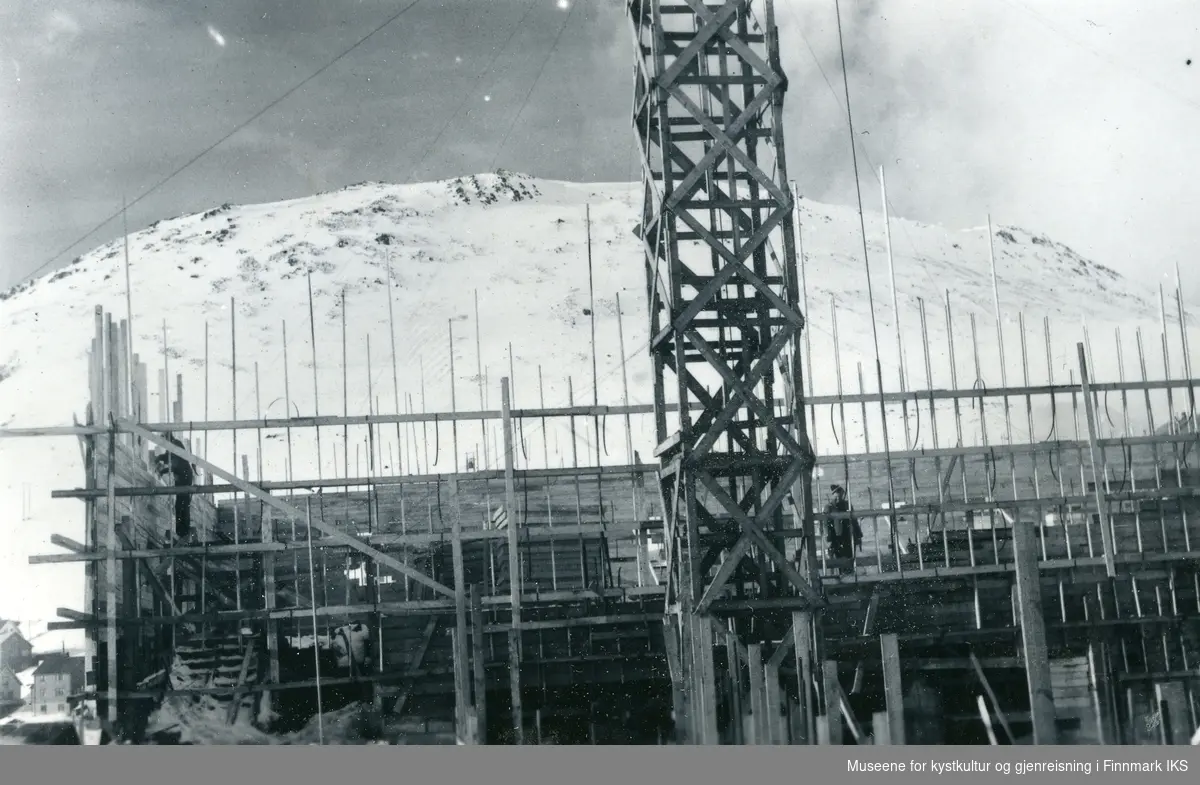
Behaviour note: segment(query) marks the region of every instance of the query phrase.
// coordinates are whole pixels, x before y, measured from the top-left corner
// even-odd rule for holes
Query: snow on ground
[[[515,407],[566,405],[570,378],[576,404],[593,401],[585,206],[590,205],[599,402],[614,404],[622,399],[622,361],[616,316],[620,296],[631,401],[652,401],[642,248],[632,232],[640,216],[640,187],[632,184],[569,184],[507,173],[416,185],[363,184],[336,192],[274,204],[222,207],[156,224],[129,237],[135,350],[150,367],[150,411],[160,411],[155,376],[166,354],[172,374],[183,373],[185,420],[353,413],[421,410],[451,409],[450,331],[453,327],[453,402],[459,410],[500,407],[499,378],[512,372]],[[1048,360],[1059,383],[1076,367],[1074,346],[1087,316],[1099,378],[1116,379],[1112,328],[1123,325],[1126,374],[1138,375],[1131,325],[1143,323],[1151,376],[1162,366],[1156,282],[1130,281],[1048,239],[1011,227],[996,227],[995,253],[1005,311],[1007,383],[1022,379],[1015,311],[1025,312],[1032,381],[1044,381]],[[84,413],[94,305],[102,305],[119,318],[126,313],[122,243],[118,239],[0,300],[0,428],[67,424]],[[1000,386],[986,230],[955,231],[893,219],[891,230],[910,387],[926,384],[918,302],[926,305],[932,383],[943,388],[952,386],[944,308],[947,291],[953,305],[957,386]],[[80,444],[70,438],[0,440],[0,593],[8,613],[52,619],[56,606],[81,607],[84,574],[80,565],[27,566],[28,555],[48,551],[52,532],[83,540],[83,504],[50,498],[50,490],[83,486]],[[872,332],[857,215],[852,209],[800,202],[815,390],[820,395],[838,389],[830,309],[836,297],[843,389],[858,391],[860,361],[866,390],[875,388]],[[498,422],[484,436],[478,424],[461,425],[455,454],[451,427],[380,427],[377,472],[453,470],[473,454],[478,467],[497,466]],[[366,429],[322,428],[319,442],[293,434],[291,468],[283,432],[262,433],[264,477],[342,474],[367,475]],[[869,214],[867,228],[883,375],[894,390],[898,374],[882,216]],[[567,422],[523,425],[519,464],[558,465],[571,460]],[[623,422],[607,417],[598,440],[589,421],[578,420],[580,461],[625,462]],[[833,423],[818,417],[814,436],[819,453],[862,446],[856,407],[848,407],[848,432],[834,439]],[[228,435],[216,435],[198,450],[226,468],[240,464]],[[652,417],[634,416],[634,447],[649,461],[653,448]],[[1173,304],[1167,305],[1175,374],[1182,370]],[[236,314],[237,397],[232,399],[231,321]],[[257,439],[244,434],[236,447],[256,465]],[[395,387],[388,313],[388,278],[395,321]],[[308,300],[310,271],[316,339],[316,388]],[[1053,320],[1052,355],[1046,358],[1042,317]],[[992,411],[989,433],[1003,433],[1000,411]],[[1035,430],[1044,437],[1046,411],[1036,411]],[[346,324],[347,362],[343,378],[342,316]],[[976,314],[977,361],[972,349],[971,313]],[[943,447],[954,424],[939,421]],[[1012,438],[1028,438],[1023,415]],[[891,428],[893,446],[903,441],[902,428]]]

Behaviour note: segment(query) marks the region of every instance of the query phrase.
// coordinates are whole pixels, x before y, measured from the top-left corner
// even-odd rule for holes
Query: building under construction
[[[879,368],[874,392],[813,395],[792,193],[783,155],[782,106],[785,87],[771,3],[629,0],[637,53],[633,122],[643,154],[644,211],[639,224],[648,284],[654,403],[549,408],[520,406],[503,380],[499,411],[355,414],[224,421],[195,420],[177,389],[172,412],[149,421],[146,363],[130,355],[128,325],[97,309],[88,423],[4,433],[8,436],[80,438],[87,460],[81,487],[53,494],[80,501],[88,532],[85,542],[54,538],[62,553],[33,557],[33,563],[86,562],[87,608],[65,609],[55,627],[85,629],[89,643],[86,701],[116,737],[141,739],[148,714],[165,700],[208,696],[240,715],[291,728],[329,707],[361,700],[378,735],[473,744],[695,743],[700,744],[1187,743],[1200,721],[1200,512],[1195,399],[1186,335],[1161,335],[1162,370],[1153,378],[1138,334],[1140,379],[1091,379],[1090,346],[1080,343],[1070,379],[1031,378],[1024,320],[1020,320],[1021,383],[935,388],[926,353],[924,387],[911,375],[891,390]],[[420,424],[436,429],[499,427],[497,464],[441,473],[385,472],[374,458],[335,477],[251,477],[263,434],[315,440],[320,429],[353,429],[373,445],[383,430]],[[653,417],[657,446],[650,464],[628,449],[619,462],[576,453],[569,467],[536,466],[518,436],[527,424],[562,423],[573,435],[602,417]],[[864,448],[813,442],[811,422],[846,422],[847,411],[863,425]],[[203,454],[195,442],[210,432],[242,434],[240,467]],[[165,451],[199,468],[193,485],[173,486],[155,472],[154,455]],[[189,495],[195,542],[173,542],[174,496]],[[1119,432],[1105,412],[1118,401],[1150,422],[1149,433]],[[829,533],[854,517],[863,535],[848,555],[830,546]],[[1015,438],[1048,403],[1053,421],[1042,441]],[[825,513],[834,482],[849,489],[854,512]],[[1184,374],[1173,379],[1168,352],[1182,338]],[[999,433],[982,411],[1002,411]]]

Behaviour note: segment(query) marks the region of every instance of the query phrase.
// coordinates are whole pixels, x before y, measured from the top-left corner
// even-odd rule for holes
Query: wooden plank
[[[873,632],[883,590],[883,584],[877,584],[872,592],[865,618],[863,628],[863,636],[870,636]],[[864,664],[860,661],[856,666],[854,679],[850,693],[855,695],[861,691],[864,678]]]
[[[119,547],[116,534],[115,474],[116,470],[116,431],[111,429],[108,436],[107,455],[107,492],[105,543],[109,551],[104,577],[106,589],[106,669],[107,705],[106,718],[110,728],[116,729],[118,717],[118,663],[116,571],[117,562],[113,555]],[[107,321],[108,328],[103,354],[104,359],[105,413],[109,423],[114,419],[111,404],[116,391],[112,389],[111,371],[116,349],[114,345],[110,317]]]
[[[840,708],[840,698],[842,691],[838,676],[838,665],[836,661],[827,660],[823,664],[825,703],[827,710],[824,716],[826,727],[826,733],[827,743],[831,745],[843,745],[843,731],[842,714]]]
[[[393,709],[393,715],[400,716],[407,701],[411,697],[413,690],[413,675],[421,666],[430,647],[437,626],[438,620],[436,616],[431,616],[426,625],[421,642],[408,664],[406,671],[404,685]]]
[[[1181,681],[1155,683],[1155,696],[1162,719],[1161,728],[1161,743],[1168,745],[1186,745],[1190,744],[1191,728],[1191,713],[1189,709],[1187,692]]]
[[[477,744],[487,744],[487,686],[485,666],[484,627],[482,611],[482,585],[476,584],[471,587],[470,600],[472,631],[472,651],[474,686],[474,704],[477,734]]]
[[[1013,547],[1016,564],[1016,581],[1018,608],[1033,727],[1033,743],[1037,745],[1057,744],[1057,740],[1051,674],[1047,651],[1045,623],[1042,612],[1038,557],[1038,537],[1032,526],[1023,523],[1013,528]]]
[[[891,744],[906,745],[906,734],[902,677],[898,638],[895,634],[880,635],[888,735]]]
[[[78,554],[84,553],[88,551],[87,546],[74,540],[56,533],[51,535],[50,539],[51,543],[58,546],[66,549]]]
[[[511,524],[507,528],[508,556],[508,573],[511,595],[512,628],[509,634],[509,671],[512,721],[516,745],[524,745],[524,731],[521,695],[520,648],[522,573],[521,575],[518,546],[518,529],[520,524],[516,516],[517,507],[514,480],[514,450],[509,379],[505,376],[501,381],[502,413],[504,452],[505,510],[510,511]]]
[[[267,638],[266,645],[268,657],[268,670],[267,683],[278,684],[280,680],[280,671],[278,641],[278,621],[268,616],[267,623]],[[277,590],[274,553],[263,553],[264,610],[271,611],[276,608]],[[261,534],[263,544],[271,544],[274,540],[274,526],[270,508],[264,507],[262,511]],[[267,714],[271,713],[272,692],[264,692],[263,699],[267,706]]]
[[[252,640],[245,644],[244,653],[236,686],[232,699],[227,710],[226,724],[231,725],[236,721],[244,693],[249,666],[254,650],[254,644]]]
[[[1078,358],[1089,439],[1089,450],[1092,480],[1097,508],[1099,513],[1105,567],[1109,578],[1115,578],[1117,573],[1114,561],[1114,553],[1113,536],[1108,506],[1102,499],[1104,488],[1099,479],[1106,472],[1106,468],[1098,465],[1101,459],[1098,453],[1096,415],[1091,387],[1089,383],[1089,375],[1084,344],[1077,343]]]
[[[833,683],[836,690],[833,705],[840,707],[840,712],[856,744],[864,744],[865,734],[854,715],[848,697],[836,676]]]
[[[470,688],[468,645],[467,599],[461,533],[462,527],[458,480],[453,478],[449,486],[452,529],[452,555],[454,579],[456,624],[452,654],[455,679],[456,713],[456,727],[460,738],[466,738]]]
[[[998,720],[1011,743],[1016,743],[1016,737],[1005,715],[1004,709],[985,674],[983,668],[973,651],[969,655],[969,659],[976,676],[983,687],[988,699],[991,703]]]
[[[812,642],[812,614],[808,611],[793,611],[792,616],[792,629],[793,649],[795,653],[798,690],[802,720],[799,724],[800,736],[795,741],[799,744],[812,744],[816,742],[814,718],[816,713],[816,697],[813,691]]]
[[[290,518],[305,519],[305,513],[259,489],[249,482],[243,482],[233,475],[186,450],[172,444],[165,439],[131,422],[125,421],[122,425],[146,440],[177,456],[190,461],[232,484],[242,491],[281,511]],[[311,524],[331,539],[338,541],[366,555],[447,597],[454,597],[454,591],[393,557],[343,533],[322,521],[314,519]]]
[[[767,730],[766,743],[773,745],[781,745],[786,743],[786,730],[782,708],[782,696],[780,680],[780,667],[765,664],[763,669],[765,680],[765,718]]]
[[[749,745],[770,744],[769,725],[766,718],[767,712],[767,703],[763,657],[761,644],[748,644],[747,649],[747,662],[749,674],[751,733],[751,738],[746,740]]]
[[[872,734],[874,745],[881,746],[885,746],[893,744],[890,735],[890,731],[887,712],[875,712],[872,716]]]

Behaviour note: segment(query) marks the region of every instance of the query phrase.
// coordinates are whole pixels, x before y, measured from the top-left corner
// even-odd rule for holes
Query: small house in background
[[[23,704],[22,697],[22,685],[16,673],[8,665],[0,665],[0,717],[6,716],[17,709]]]
[[[0,620],[0,667],[8,666],[14,674],[33,664],[32,647],[31,643],[22,635],[17,622],[9,620]]]
[[[34,681],[29,709],[35,714],[44,715],[68,714],[71,710],[68,698],[72,693],[83,689],[85,669],[84,658],[62,654],[54,654],[46,656],[33,674]]]

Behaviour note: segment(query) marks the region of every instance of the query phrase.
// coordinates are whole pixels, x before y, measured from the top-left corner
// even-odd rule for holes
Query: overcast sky
[[[890,200],[899,216],[956,227],[980,226],[986,217],[1046,234],[1120,271],[1162,275],[1180,263],[1194,303],[1200,293],[1200,232],[1190,229],[1200,211],[1200,63],[1200,4],[1192,0],[970,0],[842,0],[847,62],[867,207],[878,210],[877,165],[886,165]],[[422,181],[503,167],[554,179],[629,180],[638,172],[629,124],[632,48],[619,0],[420,0],[416,7],[130,208],[130,229],[225,202],[248,203],[297,197],[366,180]],[[66,247],[120,208],[123,194],[134,200],[323,66],[412,0],[2,0],[0,21],[0,284],[9,286],[61,253],[58,264],[120,234],[120,221],[111,222],[74,247]],[[787,104],[789,169],[807,198],[852,205],[855,197],[832,0],[777,0],[784,64],[791,80]]]

